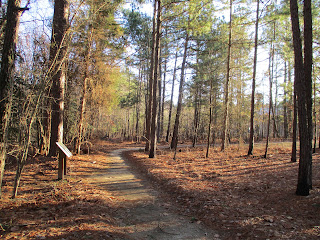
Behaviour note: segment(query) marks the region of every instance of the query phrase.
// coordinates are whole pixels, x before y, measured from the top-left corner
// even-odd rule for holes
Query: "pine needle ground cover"
[[[0,239],[70,239],[127,239],[126,230],[120,226],[121,224],[118,219],[118,214],[119,206],[110,192],[104,189],[98,189],[89,183],[88,179],[93,173],[106,168],[108,163],[105,152],[101,152],[101,150],[110,151],[119,147],[118,143],[99,142],[101,144],[92,144],[94,149],[90,149],[90,155],[74,156],[68,163],[68,177],[64,180],[57,182],[58,160],[54,158],[49,158],[38,156],[34,157],[30,157],[23,173],[17,199],[12,200],[11,197],[15,169],[15,165],[7,165],[3,190],[3,197],[0,201]],[[121,147],[130,146],[130,143],[126,144],[122,143]]]
[[[209,158],[205,158],[206,151],[205,147],[189,148],[182,148],[177,153],[176,160],[173,159],[174,153],[169,150],[159,149],[156,158],[150,159],[144,152],[131,152],[126,155],[136,167],[154,182],[155,186],[164,191],[164,195],[175,202],[179,211],[189,216],[192,221],[201,221],[225,232],[227,239],[320,239],[320,168],[318,152],[313,155],[313,189],[309,197],[300,197],[295,195],[298,170],[298,163],[291,163],[291,145],[287,143],[272,143],[267,159],[263,158],[264,146],[260,145],[255,146],[253,156],[246,156],[247,146],[233,145],[223,152],[218,149],[212,149]]]

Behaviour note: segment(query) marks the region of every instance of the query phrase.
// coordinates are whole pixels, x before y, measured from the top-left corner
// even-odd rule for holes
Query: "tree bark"
[[[224,150],[227,144],[228,120],[229,110],[229,89],[230,71],[231,51],[232,30],[232,1],[234,0],[230,0],[230,13],[229,32],[228,47],[227,66],[227,71],[225,87],[224,98],[224,116],[223,127],[222,140],[221,151],[225,151]]]
[[[196,86],[194,100],[194,113],[193,130],[192,147],[196,147],[195,146],[197,142],[197,138],[199,122],[199,89],[198,83],[196,83]]]
[[[67,51],[67,44],[66,38],[68,26],[68,5],[69,5],[67,0],[55,0],[53,22],[51,43],[50,52],[50,61],[53,62],[52,85],[51,91],[52,103],[51,131],[50,148],[49,156],[57,156],[57,147],[56,142],[63,142],[63,129],[64,107],[64,98],[66,77],[65,70],[65,59]]]
[[[1,60],[0,83],[0,199],[2,194],[1,187],[2,189],[2,182],[5,166],[5,162],[7,154],[8,134],[8,129],[11,116],[14,74],[15,63],[16,53],[16,48],[20,18],[23,11],[20,8],[21,0],[9,0],[7,8],[7,19],[6,26],[4,32],[4,40],[3,44]]]
[[[271,63],[272,65],[273,63],[274,47],[272,41],[271,43],[271,47],[269,59],[269,96],[269,103],[268,118],[267,129],[266,144],[264,158],[267,158],[269,141],[270,133],[271,118],[272,100],[272,93],[273,71],[273,67],[271,67]]]
[[[292,141],[292,147],[291,158],[291,162],[296,162],[297,160],[296,156],[297,148],[297,113],[297,99],[296,92],[296,88],[294,85],[293,103],[293,120]]]
[[[166,80],[167,64],[167,56],[165,56],[164,65],[163,81],[162,92],[161,110],[160,127],[160,138],[164,137],[163,136],[163,132],[164,116],[164,110],[165,98],[166,84]]]
[[[177,148],[178,140],[179,125],[181,112],[182,110],[182,104],[184,85],[184,81],[185,75],[184,77],[185,71],[185,67],[186,63],[188,46],[189,38],[188,32],[186,32],[186,37],[184,47],[184,52],[182,65],[181,70],[179,90],[179,95],[178,100],[177,109],[174,127],[172,139],[171,144],[171,149],[175,149]]]
[[[255,36],[254,55],[254,61],[253,72],[252,85],[251,104],[251,110],[250,123],[250,127],[249,146],[248,155],[252,155],[254,138],[254,111],[255,103],[255,88],[256,78],[257,58],[258,38],[259,15],[259,4],[260,0],[257,0],[256,18],[255,29]]]
[[[284,138],[287,139],[288,137],[288,125],[287,108],[287,61],[285,61],[284,72],[284,110],[283,108],[284,114]]]
[[[154,0],[153,22],[153,28],[151,48],[150,65],[149,85],[149,93],[148,106],[146,118],[146,142],[145,151],[149,151],[150,147],[151,140],[150,137],[151,128],[152,108],[153,90],[153,86],[154,78],[153,80],[154,74],[154,62],[155,58],[156,34],[156,27],[157,7],[157,0]]]
[[[210,82],[210,86],[209,103],[209,119],[208,130],[207,143],[206,158],[208,158],[209,157],[210,143],[211,128],[212,122],[212,99],[213,83],[213,77]]]
[[[158,107],[157,124],[157,139],[160,139],[160,133],[161,123],[161,119],[162,101],[162,65],[161,67],[162,63],[161,52],[160,50],[159,62],[159,66],[158,81],[157,80],[158,84]]]
[[[170,129],[171,123],[172,112],[173,102],[174,87],[176,75],[176,71],[177,59],[178,51],[176,51],[175,58],[174,70],[173,74],[172,85],[171,92],[171,96],[169,110],[168,124],[166,138],[166,142],[169,142]]]
[[[156,147],[157,141],[156,137],[157,119],[157,105],[158,101],[157,96],[157,90],[158,72],[159,68],[160,48],[161,26],[161,0],[157,0],[157,24],[155,50],[154,67],[153,88],[153,95],[152,110],[151,129],[150,134],[151,146],[150,144],[149,158],[154,158],[156,154]]]
[[[314,138],[313,149],[313,153],[317,152],[316,151],[317,134],[317,125],[316,112],[315,103],[313,106],[313,118],[314,122],[313,120],[314,128]],[[313,81],[313,99],[316,99],[316,90],[315,81]]]
[[[307,116],[308,136],[308,145],[309,149],[307,151],[308,156],[307,165],[308,170],[307,175],[309,188],[312,189],[312,151],[313,129],[313,123],[312,116],[313,112],[312,103],[312,74],[313,54],[312,43],[313,45],[312,28],[312,17],[311,0],[304,0],[304,6],[303,8],[304,18],[304,65],[305,79],[304,79],[306,87]]]
[[[295,80],[298,103],[299,132],[300,142],[300,154],[298,178],[298,182],[296,192],[297,195],[303,196],[307,196],[311,187],[311,177],[312,149],[312,132],[310,135],[310,130],[311,126],[308,125],[310,119],[309,112],[310,103],[311,99],[308,99],[309,95],[309,82],[311,79],[308,71],[310,66],[307,64],[312,64],[312,55],[309,57],[310,43],[312,51],[312,33],[309,32],[310,28],[312,29],[311,0],[304,0],[304,25],[309,24],[311,25],[307,27],[306,26],[304,35],[305,39],[305,60],[307,63],[303,64],[303,59],[301,37],[299,21],[298,8],[297,0],[290,0],[290,7],[292,27],[293,44],[295,61]],[[311,44],[309,41],[309,34],[311,34]]]

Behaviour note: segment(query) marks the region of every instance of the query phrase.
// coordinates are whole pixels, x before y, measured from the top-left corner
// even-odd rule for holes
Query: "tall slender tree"
[[[63,127],[64,105],[64,99],[66,76],[65,67],[66,63],[67,45],[68,16],[69,4],[67,0],[55,0],[54,5],[54,11],[52,31],[50,51],[50,60],[52,64],[53,68],[52,73],[52,86],[51,88],[52,104],[51,131],[50,148],[49,155],[54,156],[57,154],[57,147],[56,142],[63,142]]]
[[[13,90],[13,82],[15,65],[16,53],[16,48],[20,18],[24,10],[27,10],[27,8],[21,8],[21,0],[9,0],[7,8],[7,17],[6,26],[4,32],[4,40],[3,44],[1,60],[0,81],[0,199],[1,197],[1,193],[2,181],[4,172],[6,156],[8,140],[8,130],[11,113]]]
[[[255,90],[256,80],[257,60],[258,40],[258,36],[259,16],[259,6],[260,0],[257,0],[256,18],[255,27],[255,34],[254,53],[254,59],[253,72],[252,85],[251,104],[251,110],[250,127],[249,146],[248,155],[252,155],[254,138],[254,121],[255,101]]]
[[[312,174],[311,170],[312,162],[312,127],[310,123],[312,124],[312,81],[311,77],[312,69],[312,23],[311,4],[311,0],[304,0],[304,27],[305,25],[304,34],[304,60],[303,58],[302,45],[297,0],[290,0],[290,8],[292,27],[293,44],[294,50],[295,63],[294,67],[295,71],[295,83],[298,102],[299,133],[300,141],[300,154],[298,178],[298,182],[296,192],[297,195],[305,196],[309,195],[309,191],[312,186],[311,178]]]
[[[150,137],[151,130],[152,112],[152,108],[153,90],[154,84],[153,86],[154,78],[153,80],[154,74],[154,65],[155,57],[156,37],[156,28],[157,8],[157,2],[158,1],[154,0],[154,5],[152,29],[151,51],[150,62],[149,84],[149,88],[148,90],[149,96],[147,109],[146,120],[146,142],[145,151],[149,151],[150,149],[151,138]]]
[[[231,51],[232,31],[232,6],[233,0],[230,0],[230,12],[229,29],[228,46],[227,65],[227,69],[225,86],[224,91],[224,117],[222,133],[222,140],[221,151],[225,151],[224,150],[227,144],[228,127],[229,109],[229,89],[230,71]]]
[[[170,129],[171,125],[172,110],[173,106],[174,87],[176,77],[177,63],[178,53],[178,49],[175,54],[175,59],[173,75],[172,79],[171,94],[170,104],[169,109],[169,113],[168,122],[166,138],[166,142],[169,142]]]
[[[185,71],[187,55],[189,39],[189,35],[187,31],[186,30],[186,34],[184,46],[184,52],[182,64],[181,69],[180,81],[179,88],[179,93],[178,100],[177,109],[174,127],[172,139],[171,144],[171,149],[175,149],[177,148],[178,140],[179,125],[181,112],[182,110],[182,105],[183,95],[185,76]]]
[[[161,26],[161,0],[157,0],[157,10],[156,39],[155,46],[154,67],[153,83],[152,108],[152,112],[151,123],[150,140],[151,142],[149,154],[149,158],[154,158],[156,154],[156,148],[157,140],[156,135],[157,121],[157,105],[159,100],[157,97],[157,86],[159,70],[160,48]]]

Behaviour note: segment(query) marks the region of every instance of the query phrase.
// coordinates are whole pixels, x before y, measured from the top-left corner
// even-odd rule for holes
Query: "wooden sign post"
[[[72,156],[72,154],[69,150],[64,144],[60,142],[56,142],[56,144],[59,148],[59,154],[58,171],[58,180],[62,180],[67,173],[67,158],[68,158]]]

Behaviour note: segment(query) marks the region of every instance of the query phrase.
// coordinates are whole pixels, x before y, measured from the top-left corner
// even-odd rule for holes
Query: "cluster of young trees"
[[[248,156],[254,152],[254,140],[266,140],[266,158],[270,137],[278,140],[293,139],[292,161],[296,156],[296,137],[298,132],[300,139],[300,167],[297,194],[307,195],[312,186],[311,176],[312,160],[312,139],[317,137],[316,125],[318,106],[317,80],[319,76],[319,42],[313,39],[319,39],[319,4],[306,0],[301,7],[296,0],[284,1],[206,1],[193,0],[183,1],[155,0],[151,3],[133,3],[130,8],[121,9],[123,1],[87,0],[57,0],[53,2],[54,12],[51,25],[52,33],[36,29],[31,36],[18,35],[20,15],[34,6],[28,0],[26,6],[21,6],[21,0],[1,1],[1,26],[0,121],[1,133],[0,138],[1,184],[7,157],[17,159],[18,165],[13,197],[16,196],[22,170],[31,149],[36,149],[39,153],[53,156],[57,154],[56,141],[64,142],[72,146],[75,152],[80,153],[83,145],[94,135],[125,138],[135,141],[146,140],[146,150],[151,158],[155,156],[157,141],[169,142],[171,148],[176,149],[179,140],[191,140],[194,147],[199,141],[207,142],[207,157],[212,146],[219,142],[223,151],[230,142],[249,143]],[[152,13],[141,11],[146,4]],[[304,28],[300,31],[302,18]]]

